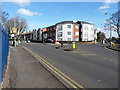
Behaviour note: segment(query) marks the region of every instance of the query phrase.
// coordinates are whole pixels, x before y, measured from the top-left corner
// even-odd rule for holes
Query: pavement
[[[17,47],[12,47],[11,45],[10,50],[10,84],[11,88],[65,88],[66,90],[66,87],[57,79],[46,69],[34,58],[29,54],[26,50],[19,46]]]
[[[27,43],[21,45],[29,49],[34,52],[48,62],[54,66],[59,70],[76,82],[80,85],[86,88],[118,88],[118,52],[115,52],[105,48],[102,46],[94,44],[77,44],[77,51],[67,52],[69,51],[64,51],[63,48],[59,49],[54,48],[61,45],[46,44],[46,45],[39,43]],[[71,44],[67,44],[69,45],[65,45],[63,46],[71,48]]]
[[[110,43],[100,44],[102,43],[98,43],[95,45],[98,45],[102,47],[105,47],[111,50],[120,52],[120,44],[116,43],[114,47],[113,45],[111,48]]]

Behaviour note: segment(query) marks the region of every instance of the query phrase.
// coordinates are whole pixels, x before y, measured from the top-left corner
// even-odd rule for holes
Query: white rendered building
[[[94,25],[93,24],[81,21],[62,21],[64,22],[57,23],[56,26],[56,41],[93,41],[95,37],[94,32]]]

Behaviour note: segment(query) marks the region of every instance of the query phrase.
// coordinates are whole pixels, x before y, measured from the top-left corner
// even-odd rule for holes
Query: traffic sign
[[[17,28],[12,28],[12,32],[14,33],[17,33]]]

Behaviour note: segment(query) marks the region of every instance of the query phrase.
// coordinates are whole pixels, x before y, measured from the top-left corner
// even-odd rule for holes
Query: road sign
[[[12,28],[12,32],[14,33],[17,33],[17,28]]]

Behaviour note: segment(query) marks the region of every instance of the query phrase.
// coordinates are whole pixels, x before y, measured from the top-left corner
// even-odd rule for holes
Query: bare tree
[[[5,29],[10,33],[12,33],[12,28],[17,28],[18,32],[18,34],[20,34],[27,30],[28,26],[26,19],[22,18],[21,18],[19,16],[9,19],[5,26]]]
[[[120,11],[117,12],[111,15],[113,16],[110,18],[112,21],[112,25],[115,27],[113,27],[116,32],[118,33],[118,37],[120,38]]]
[[[120,37],[120,11],[117,12],[113,14],[112,14],[111,18],[107,19],[106,22],[105,27],[108,28],[110,29],[108,30],[113,30],[117,32],[119,39]]]
[[[3,11],[3,13],[0,9],[0,25],[2,25],[4,27],[7,21],[9,14],[7,12]]]

